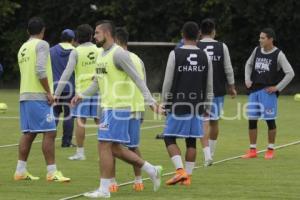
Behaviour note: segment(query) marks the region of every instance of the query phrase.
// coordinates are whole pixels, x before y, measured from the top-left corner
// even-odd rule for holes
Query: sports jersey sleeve
[[[211,105],[214,97],[213,90],[213,69],[212,62],[208,55],[207,54],[208,64],[208,75],[207,79],[206,96],[205,104],[205,109],[208,113],[210,111]]]
[[[39,79],[47,78],[46,69],[46,67],[47,63],[50,50],[49,49],[49,45],[46,41],[42,40],[37,44],[36,49],[36,53],[37,57],[36,62],[36,73]]]
[[[227,45],[223,43],[224,60],[224,70],[226,75],[227,81],[227,82],[229,85],[233,85],[235,82],[234,78],[234,74],[232,65],[229,52]]]
[[[129,76],[139,89],[143,95],[145,101],[148,105],[152,105],[156,103],[156,101],[152,96],[144,81],[139,77],[138,72],[137,72],[131,59],[130,58],[129,53],[120,48],[117,50],[116,50],[113,56],[114,63],[116,66],[117,67],[125,72]]]
[[[278,67],[278,71],[281,67],[285,74],[284,78],[276,85],[276,87],[278,91],[282,91],[291,81],[295,75],[293,69],[287,59],[284,53],[281,51],[278,56],[278,61],[277,59]]]
[[[168,94],[170,93],[172,86],[174,76],[175,62],[175,52],[173,51],[171,51],[168,58],[166,69],[163,85],[162,92],[162,103],[166,103],[167,101]]]
[[[140,58],[140,62],[143,70],[144,80],[144,81],[147,86],[147,80],[145,67],[144,63]]]
[[[76,65],[77,63],[78,55],[76,50],[75,49],[71,51],[68,61],[67,65],[58,83],[57,87],[55,91],[55,95],[58,96],[60,96],[63,90],[73,73]],[[73,89],[75,89],[74,87]]]
[[[251,55],[248,59],[245,66],[245,82],[251,82],[251,78],[252,68],[253,67],[255,54],[257,47],[253,50],[253,51]]]

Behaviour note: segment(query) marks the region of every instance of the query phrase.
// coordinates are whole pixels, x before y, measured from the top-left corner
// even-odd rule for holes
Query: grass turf
[[[112,194],[112,199],[128,199],[132,200],[145,199],[155,199],[159,200],[172,198],[172,200],[205,199],[299,199],[300,176],[299,171],[300,160],[299,155],[300,145],[294,145],[276,151],[275,159],[266,161],[261,153],[257,159],[245,160],[237,159],[221,163],[208,168],[200,167],[193,172],[192,185],[188,187],[178,185],[169,187],[163,184],[161,189],[156,193],[152,192],[152,185],[150,181],[145,181],[145,190],[139,193],[132,191],[131,185],[121,187],[119,192]],[[85,142],[87,161],[70,161],[66,158],[75,152],[75,148],[61,148],[59,139],[56,143],[56,159],[58,167],[66,176],[72,178],[71,183],[50,183],[45,180],[46,168],[41,149],[41,143],[33,144],[28,163],[28,169],[34,176],[40,176],[41,180],[33,182],[21,181],[17,182],[12,179],[15,170],[18,146],[0,148],[0,199],[6,200],[19,199],[59,199],[95,189],[99,186],[97,146],[96,128],[88,128],[86,132],[87,136]],[[216,161],[243,154],[248,147],[247,122],[242,116],[240,120],[220,120],[220,134],[214,159]],[[151,111],[147,111],[143,127],[150,127],[141,131],[141,151],[144,158],[152,163],[163,165],[164,173],[174,171],[173,166],[167,154],[163,141],[154,139],[156,134],[162,132],[163,127],[151,128],[152,126],[163,125],[163,120],[154,120]],[[299,140],[299,132],[300,126],[299,119],[300,103],[294,101],[292,96],[280,96],[277,124],[278,132],[276,145],[285,144]],[[19,119],[7,117],[19,117],[18,90],[0,90],[0,102],[6,102],[9,110],[4,114],[0,114],[0,145],[17,144],[20,136]],[[230,117],[234,116],[247,100],[246,96],[240,96],[234,100],[226,98],[225,103],[225,114]],[[121,183],[133,180],[132,166],[118,160],[117,165],[117,182]],[[263,122],[259,122],[258,150],[266,149],[267,141],[267,125]],[[198,150],[197,165],[202,165],[202,153],[200,144],[198,141]],[[179,144],[184,154],[184,142],[179,140]],[[61,138],[61,128],[59,127],[57,138]],[[164,182],[170,176],[162,178]],[[41,134],[35,139],[40,140]],[[85,199],[83,196],[77,199]]]

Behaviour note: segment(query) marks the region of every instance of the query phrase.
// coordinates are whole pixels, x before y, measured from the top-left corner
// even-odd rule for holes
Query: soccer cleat
[[[144,190],[144,184],[142,183],[134,183],[133,185],[133,189],[137,192],[139,192]]]
[[[111,193],[118,192],[119,187],[118,186],[116,183],[112,183],[109,187],[109,190]]]
[[[70,182],[71,179],[63,176],[63,174],[59,171],[55,171],[54,173],[50,175],[48,173],[46,178],[47,180],[47,181],[62,182]]]
[[[14,175],[14,179],[15,181],[24,180],[30,180],[28,181],[34,180],[38,180],[41,178],[37,177],[36,177],[32,175],[28,172],[26,170],[26,172],[22,174],[18,174],[17,171]]]
[[[190,186],[191,184],[191,175],[188,175],[188,178],[180,182],[180,185]]]
[[[84,193],[84,196],[90,198],[110,198],[111,194],[110,196],[110,192],[106,193],[105,194],[102,190],[98,189],[97,190],[90,192]]]
[[[268,149],[265,154],[264,158],[268,160],[271,159],[273,159],[274,155],[274,149]]]
[[[241,157],[242,158],[244,159],[255,158],[257,157],[257,150],[255,149],[249,149],[246,154]]]
[[[86,158],[84,154],[79,154],[78,153],[74,154],[74,155],[69,157],[68,159],[71,160],[85,160]]]
[[[179,182],[183,181],[188,178],[188,176],[185,170],[183,169],[178,169],[177,168],[176,173],[171,179],[167,180],[166,185],[174,185],[178,183]]]
[[[204,161],[204,167],[208,167],[213,165],[213,160],[211,159]]]
[[[156,173],[155,177],[151,177],[152,183],[153,181],[153,188],[154,192],[158,191],[158,189],[159,189],[161,185],[161,181],[162,173],[163,169],[162,166],[155,166],[156,172]]]

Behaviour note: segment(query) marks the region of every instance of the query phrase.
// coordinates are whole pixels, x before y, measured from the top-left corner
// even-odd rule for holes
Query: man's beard
[[[106,42],[106,38],[105,38],[101,41],[96,42],[96,46],[99,47],[103,47],[104,43]]]

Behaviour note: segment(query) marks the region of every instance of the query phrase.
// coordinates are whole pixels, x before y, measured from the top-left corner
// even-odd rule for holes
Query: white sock
[[[156,171],[155,167],[146,161],[145,162],[141,169],[144,171],[152,178],[156,176]]]
[[[180,168],[183,169],[183,164],[182,159],[180,155],[176,155],[171,158],[171,159],[176,169],[176,170]]]
[[[138,183],[142,183],[143,181],[142,180],[142,176],[136,176],[135,179],[135,181],[133,182]]]
[[[17,164],[16,171],[18,174],[22,174],[26,172],[27,161],[26,163],[26,161],[18,160]]]
[[[84,147],[77,147],[77,154],[84,155]]]
[[[204,149],[203,147],[203,150],[205,161],[209,160],[213,160],[212,159],[210,151],[210,148],[209,147],[205,147]]]
[[[53,174],[57,169],[56,164],[51,164],[53,165],[47,165],[47,170],[48,174]]]
[[[275,145],[270,143],[268,146],[268,149],[274,149],[274,147]]]
[[[214,154],[216,147],[217,140],[210,140],[209,138],[209,145],[212,158],[214,155]]]
[[[256,149],[256,144],[250,144],[250,148],[252,149]]]
[[[109,191],[109,187],[111,183],[111,179],[107,179],[101,178],[100,181],[100,188],[99,189],[104,193],[111,193]]]
[[[115,178],[116,177],[114,177],[110,179],[110,184],[117,184],[117,182]]]
[[[192,175],[193,170],[195,166],[195,162],[190,162],[186,161],[185,164],[185,169],[188,175]]]

